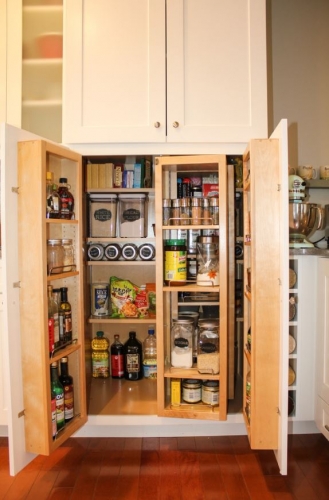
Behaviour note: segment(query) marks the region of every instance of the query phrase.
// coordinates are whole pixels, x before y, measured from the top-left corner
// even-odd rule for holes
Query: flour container
[[[117,203],[117,194],[94,194],[89,196],[89,213],[90,233],[90,237],[115,237],[116,235]]]
[[[146,237],[145,224],[145,210],[146,194],[119,194],[119,237]]]

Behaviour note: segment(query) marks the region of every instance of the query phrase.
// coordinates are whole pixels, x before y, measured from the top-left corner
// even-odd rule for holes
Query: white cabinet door
[[[7,414],[9,447],[10,474],[14,475],[32,460],[36,455],[25,452],[24,412],[22,377],[20,339],[19,277],[18,270],[18,230],[17,207],[19,194],[15,190],[17,186],[17,142],[37,137],[30,133],[2,123],[0,127],[1,189],[1,230],[2,252],[2,285],[3,289],[2,304],[3,309],[2,314],[1,330],[3,362],[4,395]],[[33,332],[31,332],[31,342],[33,342]],[[33,238],[31,234],[31,244],[33,244]],[[33,193],[33,186],[30,191]]]
[[[64,55],[63,88],[63,143],[163,142],[165,138],[165,6],[164,0],[74,0],[68,0],[64,6]]]
[[[206,2],[198,0],[167,0],[167,138],[169,142],[235,142],[246,143],[252,138],[267,138],[266,46],[266,15],[265,2],[261,0],[249,2],[242,0],[210,0]]]
[[[267,138],[266,45],[266,25],[265,4],[263,0],[248,2],[244,0],[207,0],[206,4],[200,0],[121,0],[71,0],[65,3],[64,22],[63,138],[63,143],[134,143],[138,142],[151,143],[247,143],[252,137]]]
[[[329,258],[318,258],[317,286],[317,327],[316,350],[316,364],[317,368],[316,375],[316,413],[315,418],[318,429],[329,439]]]

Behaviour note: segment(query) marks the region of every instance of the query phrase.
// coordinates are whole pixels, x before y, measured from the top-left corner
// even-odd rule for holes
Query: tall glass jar
[[[63,264],[64,268],[64,272],[69,272],[73,270],[74,270],[74,257],[73,240],[71,239],[62,239],[62,243],[64,251]]]
[[[197,366],[199,373],[215,374],[219,374],[219,319],[210,319],[208,320],[201,320],[198,324],[198,343]]]
[[[211,236],[199,236],[196,246],[197,250],[197,285],[204,286],[219,286],[219,246],[218,237],[216,242],[216,239]]]
[[[171,366],[178,368],[191,368],[193,363],[193,342],[194,322],[192,318],[186,319],[182,319],[173,319],[172,323],[171,336]]]
[[[64,250],[61,239],[51,239],[47,241],[47,259],[48,275],[63,273],[64,257]]]

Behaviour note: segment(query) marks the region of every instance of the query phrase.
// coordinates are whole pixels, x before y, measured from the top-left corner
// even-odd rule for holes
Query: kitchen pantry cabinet
[[[288,305],[289,301],[288,270],[289,255],[288,250],[288,191],[287,180],[288,176],[287,123],[283,120],[268,140],[251,140],[244,156],[244,282],[245,289],[244,310],[244,337],[245,347],[243,411],[251,447],[255,449],[274,449],[281,471],[284,475],[287,470],[288,372]]]
[[[130,0],[119,1],[115,0],[71,0],[64,3],[63,139],[64,143],[78,144],[95,143],[241,143],[245,145],[251,137],[267,137],[265,2],[261,0],[248,1],[209,0],[206,5],[200,0],[144,0],[137,2]]]
[[[90,336],[90,325],[96,329],[100,320],[89,318],[88,303],[82,290],[82,281],[85,274],[88,289],[91,275],[107,268],[105,264],[88,265],[86,274],[82,265],[82,245],[88,241],[82,227],[82,193],[81,156],[69,150],[44,141],[31,134],[3,124],[1,131],[1,199],[3,254],[3,277],[7,292],[4,296],[4,326],[5,348],[9,361],[5,368],[5,378],[9,386],[8,427],[10,450],[11,474],[16,473],[39,452],[49,453],[87,420],[84,394],[90,394],[90,386],[84,382],[84,375],[90,376],[89,362],[84,368],[84,333]],[[159,294],[160,311],[157,305],[156,329],[159,345],[158,357],[157,408],[152,410],[162,424],[151,432],[160,436],[164,418],[207,420],[213,432],[225,432],[227,413],[227,355],[232,307],[229,269],[234,267],[230,261],[227,249],[234,249],[234,232],[229,215],[233,197],[229,196],[230,177],[227,173],[225,155],[202,155],[198,156],[155,157],[155,185],[154,190],[157,259],[155,273]],[[278,333],[285,323],[288,332],[288,313],[272,289],[278,286],[283,294],[288,293],[288,245],[281,233],[288,234],[285,223],[281,226],[278,221],[285,220],[284,198],[280,198],[286,189],[284,175],[280,181],[276,170],[279,158],[286,153],[286,141],[283,124],[271,139],[251,141],[244,163],[250,166],[250,185],[244,185],[244,196],[248,197],[251,216],[251,242],[248,250],[252,267],[251,295],[245,323],[252,325],[253,337],[252,350],[249,360],[253,373],[251,420],[247,425],[252,447],[265,447],[277,449],[282,474],[285,470],[287,430],[285,420],[287,413],[287,372],[288,358],[282,343],[278,343]],[[176,177],[180,172],[188,175],[218,173],[220,184],[220,222],[218,226],[220,250],[220,278],[218,308],[220,319],[220,375],[199,375],[194,367],[184,372],[170,368],[169,323],[180,308],[180,287],[164,286],[162,272],[163,240],[173,228],[162,224],[162,196],[175,196]],[[50,362],[47,349],[45,292],[48,281],[67,284],[72,305],[75,310],[74,330],[77,335],[77,341],[56,357],[67,351],[70,359],[70,369],[77,384],[77,411],[73,424],[53,443],[50,438],[50,417],[48,395]],[[45,204],[45,170],[49,165],[56,175],[67,174],[77,201],[76,220],[63,222],[44,220],[42,208]],[[210,379],[220,381],[220,405],[214,408],[183,405],[173,408],[171,404],[170,385],[173,378],[183,379],[187,375],[199,380]],[[48,235],[73,237],[75,243],[77,268],[74,272],[54,278],[46,276],[45,246]],[[130,425],[124,422],[124,416],[129,415],[132,420],[129,395],[135,391],[123,393],[117,390],[113,399],[121,402],[122,413],[116,413],[126,433]],[[258,399],[260,393],[264,394],[264,381],[269,393],[273,389],[278,395],[281,383],[284,393],[268,402],[269,418]],[[39,435],[35,437],[28,421],[35,410],[36,392],[43,396],[37,419]],[[262,358],[259,345],[264,331],[267,336],[268,344],[272,345],[275,358],[272,363],[272,351],[265,345],[267,356],[266,361]],[[275,247],[281,246],[279,263],[285,262],[287,268],[269,268]],[[272,221],[271,231],[262,214],[279,206],[281,216]],[[17,141],[30,141],[19,146],[19,181],[16,173],[17,157]],[[273,309],[273,323],[265,324],[269,303]],[[134,412],[135,417],[146,415],[145,408],[148,404],[145,398],[144,408]],[[117,327],[111,319],[100,322],[104,329],[109,325]],[[185,289],[194,294],[196,285],[188,284]],[[20,228],[20,244],[13,238]],[[20,207],[21,222],[17,223],[18,203]],[[270,276],[271,287],[265,282],[264,275]],[[259,193],[268,190],[268,195],[265,199]],[[272,435],[269,441],[265,435],[265,429]],[[176,226],[174,230],[183,230],[189,227]],[[274,299],[265,302],[264,295]],[[90,355],[86,341],[86,357]],[[150,273],[154,272],[154,266],[149,265]],[[202,287],[196,291],[210,292]],[[257,218],[254,210],[257,199]],[[10,217],[2,215],[9,210]],[[19,336],[22,327],[22,345]],[[137,264],[136,268],[147,269]],[[272,280],[272,274],[279,276]],[[100,409],[99,418],[104,415]],[[253,232],[258,226],[257,235]]]

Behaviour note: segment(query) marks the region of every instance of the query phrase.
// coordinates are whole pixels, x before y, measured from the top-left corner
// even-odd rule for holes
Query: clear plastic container
[[[145,204],[146,194],[119,194],[119,237],[146,237],[145,224]]]
[[[90,237],[116,237],[117,204],[117,194],[94,194],[90,195],[89,204],[90,233]]]
[[[193,318],[186,319],[182,319],[173,319],[172,323],[171,336],[171,366],[178,368],[191,368],[193,364],[193,344],[194,322]]]
[[[213,374],[219,374],[219,368],[220,359],[219,352],[219,319],[210,319],[199,321],[198,340],[197,367],[200,373]]]

